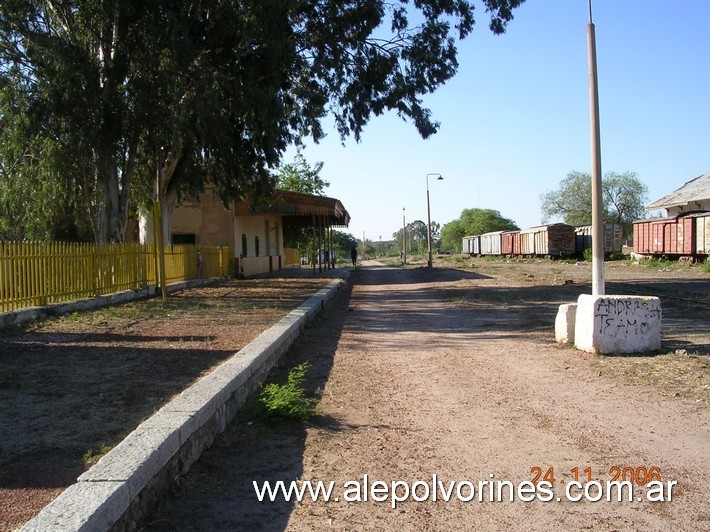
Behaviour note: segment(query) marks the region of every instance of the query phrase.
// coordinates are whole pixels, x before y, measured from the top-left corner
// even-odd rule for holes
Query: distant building
[[[710,172],[706,172],[698,177],[686,183],[681,187],[644,208],[647,212],[656,211],[660,209],[666,209],[668,217],[674,217],[680,214],[695,211],[710,211]]]
[[[285,266],[283,240],[283,226],[310,227],[321,241],[320,247],[330,247],[332,243],[332,227],[348,227],[351,216],[338,199],[295,192],[278,190],[263,204],[253,205],[245,201],[232,202],[227,209],[211,188],[201,194],[198,201],[186,202],[175,208],[170,225],[170,244],[193,244],[206,247],[233,246],[237,272],[247,276],[280,269]],[[150,243],[152,231],[149,219],[143,219],[140,241]]]

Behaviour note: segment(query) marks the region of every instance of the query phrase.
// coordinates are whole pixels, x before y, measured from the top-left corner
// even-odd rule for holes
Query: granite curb
[[[326,303],[345,283],[349,272],[343,278],[334,280],[214,370],[186,389],[140,425],[121,442],[21,529],[25,531],[71,531],[134,530],[157,497],[179,476],[184,474],[234,417],[248,396],[262,384],[270,370],[298,336],[309,320],[324,308]]]

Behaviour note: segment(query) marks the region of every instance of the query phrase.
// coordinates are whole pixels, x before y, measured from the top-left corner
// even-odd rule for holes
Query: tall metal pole
[[[407,236],[406,235],[406,224],[405,213],[405,209],[403,206],[403,230],[402,234],[403,240],[403,264],[406,265],[407,254],[406,243]]]
[[[427,202],[427,233],[428,255],[428,261],[427,263],[429,269],[433,267],[432,253],[431,238],[431,228],[430,205],[430,197],[429,193],[428,180],[429,176],[438,176],[438,180],[443,180],[442,174],[435,173],[431,173],[426,176]]]
[[[604,266],[604,249],[602,189],[601,150],[597,69],[595,31],[592,19],[592,13],[591,0],[588,0],[589,14],[589,23],[587,27],[589,72],[590,110],[591,134],[592,184],[592,295],[605,295]]]

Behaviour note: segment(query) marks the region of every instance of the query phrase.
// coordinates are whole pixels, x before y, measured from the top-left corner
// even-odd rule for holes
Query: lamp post
[[[427,201],[427,217],[428,221],[427,226],[428,257],[428,269],[433,267],[432,253],[431,238],[431,227],[430,204],[430,198],[429,191],[428,180],[430,176],[437,176],[437,180],[444,180],[440,173],[429,173],[426,177]]]
[[[406,224],[405,211],[405,207],[403,207],[403,230],[402,234],[403,246],[403,255],[402,253],[403,260],[403,264],[406,265],[407,252],[406,247]]]
[[[591,0],[588,0],[589,16],[589,22],[587,26],[589,74],[590,108],[592,176],[592,295],[605,295],[604,262],[604,239],[603,216],[602,189],[601,151],[600,132],[598,85],[596,51],[595,29],[592,19],[592,9]]]

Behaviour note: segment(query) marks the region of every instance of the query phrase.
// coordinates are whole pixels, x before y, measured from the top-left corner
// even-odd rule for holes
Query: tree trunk
[[[112,157],[103,153],[99,164],[99,187],[100,197],[99,201],[103,203],[100,207],[99,230],[99,243],[123,242],[123,235],[120,229],[120,198],[118,182],[118,171]]]

